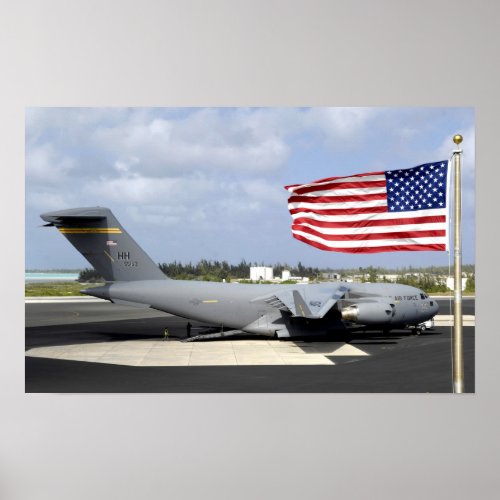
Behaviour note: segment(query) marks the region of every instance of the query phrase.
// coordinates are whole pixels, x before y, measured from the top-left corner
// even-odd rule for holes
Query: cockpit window
[[[421,293],[420,296],[423,301],[426,297],[425,294]]]

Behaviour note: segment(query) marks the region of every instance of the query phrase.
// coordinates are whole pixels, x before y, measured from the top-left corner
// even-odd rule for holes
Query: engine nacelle
[[[385,303],[361,303],[345,307],[341,311],[342,320],[366,325],[385,324],[391,323],[393,315],[393,306]]]

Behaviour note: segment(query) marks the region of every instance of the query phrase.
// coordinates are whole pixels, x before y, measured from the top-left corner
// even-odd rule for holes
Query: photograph
[[[30,107],[25,111],[25,314],[25,392],[148,393],[436,393],[475,392],[475,110],[471,107],[109,107]],[[460,292],[461,311],[452,303]],[[457,196],[461,211],[453,210]],[[456,230],[460,232],[457,259]]]

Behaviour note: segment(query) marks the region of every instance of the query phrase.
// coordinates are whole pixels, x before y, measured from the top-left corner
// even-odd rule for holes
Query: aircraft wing
[[[313,286],[303,285],[299,286],[295,289],[279,291],[275,293],[262,297],[256,298],[251,302],[261,302],[284,311],[290,312],[293,316],[314,319],[318,319],[323,318],[326,314],[335,304],[339,300],[343,298],[348,289],[344,284],[337,284],[330,286],[325,284],[324,286]]]

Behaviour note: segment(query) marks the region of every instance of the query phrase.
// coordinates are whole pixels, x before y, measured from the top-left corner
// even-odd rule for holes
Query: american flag
[[[440,161],[405,169],[358,174],[350,176],[325,178],[308,184],[284,186],[291,194],[287,203],[293,219],[292,234],[296,239],[323,250],[353,253],[365,253],[403,251],[448,251],[448,211],[447,200],[448,174],[448,161]]]

